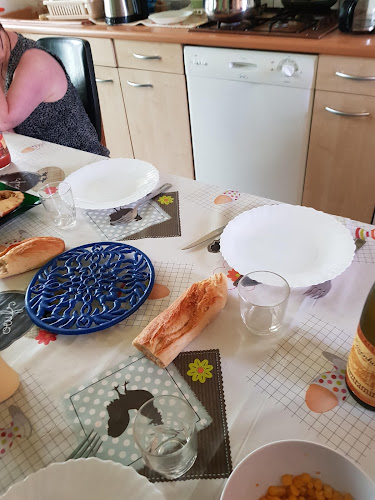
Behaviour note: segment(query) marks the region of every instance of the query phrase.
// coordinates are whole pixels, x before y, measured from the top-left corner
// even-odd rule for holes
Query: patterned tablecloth
[[[372,412],[362,409],[346,392],[342,374],[365,298],[375,278],[375,231],[373,226],[338,217],[354,236],[359,232],[368,242],[355,256],[352,265],[332,282],[332,290],[323,298],[315,300],[303,295],[304,289],[292,289],[287,315],[287,328],[282,335],[272,339],[257,338],[247,331],[240,318],[237,292],[233,283],[239,275],[225,263],[220,253],[209,253],[205,244],[189,251],[180,250],[183,246],[224,224],[243,211],[274,201],[205,184],[175,176],[161,174],[161,182],[169,182],[173,187],[149,205],[149,210],[130,233],[116,234],[116,239],[123,240],[145,252],[153,262],[160,298],[149,299],[126,321],[104,331],[75,337],[53,334],[38,328],[29,321],[23,308],[23,295],[34,271],[0,281],[0,356],[21,375],[21,386],[14,396],[0,406],[0,494],[14,483],[52,462],[64,460],[89,428],[94,428],[102,435],[103,445],[97,456],[133,466],[143,474],[143,465],[133,444],[131,423],[137,410],[126,411],[126,399],[131,391],[147,391],[152,395],[168,393],[184,395],[197,414],[200,459],[184,480],[165,481],[149,476],[168,499],[219,498],[226,478],[243,457],[256,448],[271,441],[294,438],[321,442],[344,453],[375,478],[375,420]],[[229,294],[227,305],[221,313],[167,370],[160,369],[144,358],[131,344],[134,337],[192,283],[221,271],[227,274]],[[13,134],[5,134],[13,161],[12,165],[0,172],[0,181],[32,193],[44,182],[60,180],[82,166],[103,159],[97,156]],[[64,231],[57,230],[47,218],[42,206],[38,206],[0,227],[0,245],[34,236],[58,236],[63,238],[68,249],[82,244],[107,240],[110,233],[92,215],[79,210],[77,226]],[[324,399],[306,402],[312,382],[336,389],[337,405],[327,412]],[[111,427],[109,420],[112,411],[124,411],[125,425],[120,429]],[[193,376],[199,364],[208,367],[202,381]],[[11,430],[16,420],[22,430],[17,434]]]

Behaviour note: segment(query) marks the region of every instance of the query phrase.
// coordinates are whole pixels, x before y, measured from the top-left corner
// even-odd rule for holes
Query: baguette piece
[[[53,237],[33,237],[14,244],[7,247],[4,251],[0,252],[0,278],[3,278],[19,274],[40,267],[56,256],[63,252],[65,248],[65,244],[62,239]]]
[[[170,364],[186,345],[190,343],[210,322],[225,305],[227,298],[227,280],[225,274],[221,273],[212,276],[208,279],[195,283],[167,308],[154,319],[144,329],[131,343],[152,361],[163,368]]]

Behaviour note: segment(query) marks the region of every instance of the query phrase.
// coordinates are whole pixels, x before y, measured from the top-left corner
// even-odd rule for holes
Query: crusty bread
[[[2,190],[0,193],[0,217],[4,216],[16,209],[20,205],[21,205],[24,200],[24,195],[21,191],[6,190]]]
[[[59,238],[49,237],[34,237],[22,241],[9,246],[4,251],[0,252],[0,278],[4,278],[25,272],[40,267],[56,256],[63,252],[65,248],[65,244],[63,240]]]
[[[165,310],[156,317],[133,341],[133,345],[159,366],[164,368],[205,328],[217,313],[225,306],[227,298],[227,281],[224,273],[214,275],[208,279],[195,283]]]

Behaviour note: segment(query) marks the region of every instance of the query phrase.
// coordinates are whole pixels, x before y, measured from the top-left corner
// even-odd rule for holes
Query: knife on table
[[[182,248],[180,249],[183,250],[190,249],[213,239],[218,236],[221,235],[226,225],[225,225],[211,232],[197,240]]]

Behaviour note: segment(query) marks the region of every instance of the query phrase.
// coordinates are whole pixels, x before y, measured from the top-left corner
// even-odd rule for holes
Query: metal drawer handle
[[[371,81],[375,80],[375,76],[355,76],[347,74],[340,72],[336,72],[335,75],[339,77],[354,80]]]
[[[133,53],[133,56],[138,59],[147,60],[160,60],[162,59],[161,56],[156,56],[158,55],[152,56],[147,56],[135,53]]]
[[[96,78],[95,81],[98,83],[113,83],[113,79],[100,79]]]
[[[132,82],[127,80],[127,84],[133,87],[139,87],[137,88],[144,87],[151,87],[152,89],[153,85],[148,83],[147,84],[143,84]]]
[[[229,62],[229,68],[238,68],[253,67],[257,67],[257,64],[253,63],[245,62]]]
[[[325,107],[325,110],[333,114],[350,117],[360,117],[369,116],[370,114],[369,112],[355,113],[350,113],[337,110],[334,109],[329,107]]]

